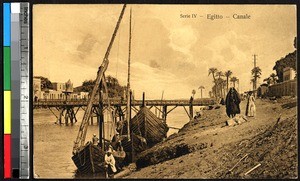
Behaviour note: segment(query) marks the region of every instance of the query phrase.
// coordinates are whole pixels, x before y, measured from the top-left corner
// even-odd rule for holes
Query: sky
[[[293,43],[296,36],[296,6],[292,5],[128,5],[109,56],[109,63],[106,74],[116,77],[122,86],[127,84],[128,47],[129,31],[129,11],[132,7],[132,34],[130,84],[137,99],[142,97],[142,92],[146,93],[146,99],[161,99],[163,91],[165,99],[189,98],[193,89],[197,90],[194,98],[200,98],[199,86],[204,86],[203,97],[208,97],[208,93],[213,85],[213,77],[208,75],[208,68],[215,67],[221,71],[231,70],[238,79],[240,83],[238,88],[240,92],[250,90],[252,86],[250,82],[253,65],[253,54],[257,54],[257,66],[261,67],[262,73],[259,84],[272,73],[276,61],[295,50]],[[123,5],[92,5],[33,5],[33,76],[46,76],[53,82],[65,82],[70,78],[75,87],[81,85],[84,80],[95,79],[98,68],[101,64]],[[234,14],[242,15],[246,14],[250,15],[250,19],[233,19]],[[223,15],[222,19],[211,20],[206,17],[210,15]],[[197,18],[180,18],[180,14],[185,15],[197,14]]]

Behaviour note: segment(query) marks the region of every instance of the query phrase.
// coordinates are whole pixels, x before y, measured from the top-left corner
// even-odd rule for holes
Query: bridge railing
[[[63,105],[83,105],[81,106],[87,105],[88,101],[88,100],[70,100],[50,99],[38,99],[40,100],[34,102],[33,105],[36,106],[56,106]],[[145,100],[145,104],[148,105],[159,105],[157,106],[164,105],[186,105],[190,104],[190,100],[186,100],[178,99],[176,100]],[[193,105],[211,105],[216,104],[216,100],[209,98],[205,98],[201,99],[196,99],[193,101]],[[122,103],[120,99],[110,99],[110,104],[113,105],[124,105],[126,104],[126,100],[122,100]],[[132,105],[142,105],[143,100],[134,100],[133,102],[132,100]],[[98,100],[94,100],[93,104],[98,104]],[[106,101],[105,99],[104,104],[108,104],[107,99]]]

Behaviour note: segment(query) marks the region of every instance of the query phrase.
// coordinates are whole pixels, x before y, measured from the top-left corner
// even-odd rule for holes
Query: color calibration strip
[[[3,3],[3,57],[4,55],[3,60],[4,61],[3,65],[4,71],[3,69],[4,87],[4,178],[11,178],[11,35],[11,28],[10,24],[11,20],[11,4],[9,3]]]
[[[20,51],[21,58],[20,65],[20,93],[20,178],[24,179],[29,178],[30,162],[29,147],[30,149],[29,138],[29,110],[30,106],[29,105],[30,92],[29,67],[29,28],[30,16],[29,7],[29,3],[20,3],[20,23],[21,31],[20,42],[21,46]]]
[[[29,3],[3,3],[3,42],[4,78],[4,178],[17,178],[28,179],[29,177],[29,129],[29,91],[30,89],[29,74]]]
[[[12,148],[11,153],[12,163],[11,161],[12,171],[12,178],[19,178],[19,165],[20,155],[19,151],[20,139],[20,103],[19,105],[20,97],[20,70],[20,33],[21,35],[20,26],[20,3],[11,3],[11,93],[12,103],[11,108],[12,106],[11,138],[11,146]]]

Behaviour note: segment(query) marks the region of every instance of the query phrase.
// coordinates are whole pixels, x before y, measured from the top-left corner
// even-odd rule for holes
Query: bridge
[[[74,107],[83,106],[87,106],[88,102],[88,100],[84,100],[80,99],[76,100],[70,100],[52,99],[44,100],[46,99],[41,99],[36,102],[33,102],[33,106],[34,108],[41,107],[47,107],[68,106],[76,106]],[[189,106],[190,104],[190,100],[145,100],[146,107],[147,106]],[[195,106],[208,106],[213,105],[215,104],[215,100],[210,98],[204,98],[200,99],[197,99],[193,100],[192,105]],[[126,100],[121,101],[120,99],[110,99],[110,105],[113,106],[126,106]],[[131,103],[132,106],[141,106],[143,105],[143,101],[141,100],[132,100]],[[96,107],[99,103],[96,99],[93,103]],[[108,101],[104,99],[104,106],[108,106]]]
[[[216,100],[211,98],[202,98],[200,99],[196,99],[192,101],[180,99],[174,100],[131,100],[131,109],[137,113],[139,111],[139,107],[143,106],[147,106],[150,110],[154,108],[156,114],[158,111],[158,117],[166,121],[167,115],[177,107],[183,107],[191,121],[193,117],[193,106],[212,106],[217,104]],[[73,100],[51,99],[45,100],[41,99],[33,102],[33,109],[42,108],[46,108],[50,110],[60,124],[62,123],[62,117],[65,117],[65,122],[67,125],[70,119],[70,123],[77,122],[76,114],[80,108],[84,110],[88,103],[88,100],[79,99],[77,100]],[[103,100],[103,105],[104,109],[109,107],[108,104],[114,111],[119,112],[115,115],[119,115],[119,119],[123,118],[127,108],[127,101],[118,99]],[[99,102],[100,101],[96,100],[93,102],[93,106],[92,113],[95,114],[91,116],[91,124],[93,124],[93,117],[97,117],[98,112],[97,110],[99,106]],[[59,112],[59,115],[53,111],[53,108]],[[190,107],[188,112],[186,106]],[[168,111],[168,107],[170,108]]]

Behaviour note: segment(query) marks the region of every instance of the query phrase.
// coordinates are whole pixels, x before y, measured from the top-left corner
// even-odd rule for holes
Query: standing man
[[[93,145],[96,145],[97,147],[99,140],[96,136],[96,134],[93,134],[93,138],[92,139]]]
[[[191,96],[189,104],[191,105],[189,105],[190,117],[190,121],[192,121],[193,117],[193,98],[194,100],[193,96]]]

